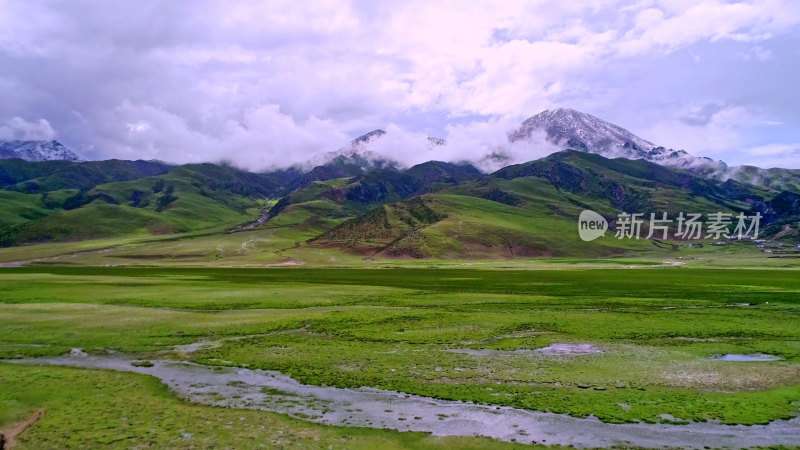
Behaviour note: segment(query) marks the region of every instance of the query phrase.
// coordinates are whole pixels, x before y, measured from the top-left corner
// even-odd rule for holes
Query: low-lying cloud
[[[56,137],[56,133],[50,124],[46,119],[40,119],[33,121],[29,121],[17,116],[11,118],[0,124],[0,140],[52,140]]]
[[[423,133],[407,130],[395,124],[386,127],[384,134],[354,148],[350,146],[343,146],[339,152],[346,155],[352,150],[368,152],[369,156],[394,162],[404,168],[432,160],[459,163],[469,163],[486,172],[491,172],[507,165],[535,160],[564,149],[547,140],[544,132],[532,134],[529,139],[512,142],[508,139],[509,132],[517,128],[520,124],[515,120],[508,117],[484,121],[467,123],[446,127],[444,136],[429,136]],[[316,163],[323,162],[317,159]]]

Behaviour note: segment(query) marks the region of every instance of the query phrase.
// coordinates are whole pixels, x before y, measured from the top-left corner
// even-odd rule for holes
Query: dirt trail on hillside
[[[0,450],[7,450],[12,449],[16,446],[17,442],[16,440],[18,436],[42,418],[45,412],[44,410],[39,410],[31,415],[31,417],[24,421],[19,423],[10,425],[0,430]]]

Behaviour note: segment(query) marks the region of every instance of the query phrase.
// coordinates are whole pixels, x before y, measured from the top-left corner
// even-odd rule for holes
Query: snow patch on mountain
[[[57,141],[53,140],[48,141],[32,140],[25,141],[19,140],[13,140],[11,141],[0,141],[0,158],[18,158],[33,162],[44,161],[62,160],[75,162],[82,161],[80,157],[71,150]]]

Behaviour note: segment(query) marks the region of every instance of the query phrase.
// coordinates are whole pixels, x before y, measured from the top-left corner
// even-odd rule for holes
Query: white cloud
[[[658,6],[641,10],[636,14],[633,27],[625,33],[624,39],[619,44],[620,53],[625,56],[638,56],[648,53],[670,51],[703,40],[717,41],[725,39],[750,42],[767,39],[774,33],[796,25],[800,20],[800,8],[795,4],[779,1],[727,2],[716,0],[703,0],[699,1],[666,1],[658,2]]]
[[[508,137],[508,132],[519,127],[519,123],[514,116],[504,116],[487,120],[470,122],[447,127],[447,146],[435,149],[440,155],[440,159],[448,161],[473,161],[481,169],[487,172],[496,170],[506,165],[538,159],[563,149],[548,142],[544,136],[538,136],[534,135],[529,139],[509,144]],[[503,160],[495,160],[486,157],[492,154],[498,154],[504,156]]]
[[[768,168],[774,167],[795,168],[800,168],[800,142],[795,143],[788,143],[772,144],[743,149],[742,164],[753,165]]]
[[[485,172],[492,172],[506,165],[538,159],[564,149],[547,141],[545,136],[535,134],[528,139],[510,143],[508,139],[509,131],[520,126],[518,121],[514,116],[492,117],[486,120],[478,120],[447,126],[445,132],[445,145],[434,145],[427,134],[405,129],[397,124],[391,124],[385,128],[386,133],[368,144],[365,149],[378,156],[399,163],[403,168],[433,160],[453,162],[464,162],[471,163]],[[493,160],[486,157],[493,153],[502,154],[503,160]]]
[[[59,137],[86,156],[159,158],[175,162],[226,159],[254,169],[300,160],[314,153],[334,150],[365,129],[394,127],[398,138],[386,152],[413,152],[409,159],[425,154],[402,140],[436,127],[430,134],[444,134],[459,150],[448,157],[471,154],[498,141],[487,134],[504,134],[526,117],[553,106],[570,106],[608,117],[658,117],[641,130],[644,138],[693,151],[715,153],[743,144],[743,132],[728,114],[754,115],[737,111],[772,107],[780,111],[771,115],[789,127],[800,125],[783,104],[800,95],[799,89],[775,72],[775,87],[767,80],[731,80],[730,72],[755,70],[735,58],[782,61],[772,37],[799,35],[800,3],[790,0],[755,0],[737,3],[719,0],[644,0],[634,3],[622,0],[470,2],[469,8],[459,1],[428,2],[421,0],[388,3],[339,0],[313,2],[189,1],[108,4],[101,0],[79,0],[67,3],[0,1],[0,117],[45,117],[59,132]],[[730,85],[720,94],[706,96],[704,101],[728,105],[730,111],[699,127],[680,121],[697,91],[711,89],[686,76],[686,83],[667,86],[663,79],[689,72],[691,63]],[[728,45],[730,66],[711,67],[702,44]],[[662,74],[653,72],[653,64],[676,53],[692,57]],[[629,84],[637,76],[647,81]]]
[[[0,140],[51,140],[55,138],[56,134],[50,123],[45,119],[40,119],[33,121],[29,121],[23,118],[17,116],[11,118],[0,124]]]
[[[726,153],[743,145],[745,128],[758,124],[761,119],[743,107],[735,106],[720,106],[707,111],[706,105],[692,104],[686,106],[681,110],[676,110],[674,114],[666,117],[662,117],[660,121],[642,130],[643,136],[655,143],[669,148],[684,149],[699,156],[705,156],[726,159]]]
[[[175,113],[149,105],[136,105],[126,101],[116,109],[115,114],[120,123],[124,123],[128,132],[120,148],[121,156],[128,159],[158,159],[170,162],[230,161],[240,166],[254,170],[261,170],[304,163],[322,148],[330,148],[345,140],[346,136],[338,131],[332,123],[312,116],[300,124],[291,117],[282,113],[277,105],[265,105],[245,112],[240,121],[228,120],[221,124],[215,134],[207,133],[203,127],[196,128]]]

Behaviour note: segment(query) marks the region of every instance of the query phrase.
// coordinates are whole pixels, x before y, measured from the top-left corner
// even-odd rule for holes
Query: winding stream
[[[800,418],[775,421],[767,425],[723,425],[711,422],[682,425],[656,424],[608,424],[593,418],[576,418],[567,415],[443,400],[372,388],[345,389],[301,384],[289,377],[273,371],[207,366],[184,362],[155,360],[152,367],[136,367],[131,364],[137,360],[118,356],[91,356],[76,350],[69,355],[14,361],[18,363],[56,365],[133,372],[157,377],[185,400],[211,405],[271,411],[322,424],[426,432],[441,436],[484,436],[506,441],[594,447],[622,446],[701,448],[705,446],[734,448],[760,446],[800,445]]]

